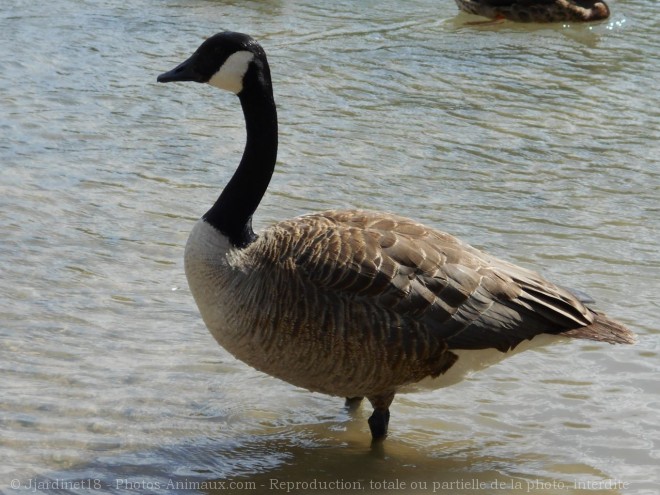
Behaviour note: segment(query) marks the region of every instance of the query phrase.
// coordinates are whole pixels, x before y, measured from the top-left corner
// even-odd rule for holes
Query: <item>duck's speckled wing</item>
[[[560,22],[564,21],[587,22],[605,19],[610,16],[610,11],[604,0],[455,0],[460,9],[466,12],[495,19],[504,18],[519,22]]]
[[[427,329],[447,342],[449,349],[474,349],[495,348],[501,351],[508,351],[522,341],[543,333],[557,334],[573,330],[572,336],[609,341],[607,337],[598,337],[598,331],[580,336],[577,329],[594,325],[599,315],[587,308],[571,293],[545,280],[535,273],[500,260],[471,247],[452,236],[399,216],[363,211],[329,211],[282,222],[276,228],[288,231],[289,246],[280,252],[293,258],[298,272],[319,289],[346,294],[376,308],[391,310],[423,324]]]
[[[521,7],[544,6],[550,6],[558,2],[556,0],[479,0],[479,2],[485,6],[494,7],[508,7],[517,6]]]

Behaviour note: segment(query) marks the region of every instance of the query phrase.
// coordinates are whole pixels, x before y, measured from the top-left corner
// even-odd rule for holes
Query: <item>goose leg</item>
[[[357,410],[357,409],[360,405],[363,399],[364,398],[359,396],[357,397],[346,397],[345,404],[345,406],[348,410],[353,411]]]
[[[372,441],[377,441],[384,440],[387,435],[388,427],[390,416],[389,407],[394,399],[395,392],[385,394],[368,398],[374,410],[368,421],[372,436]]]
[[[368,422],[372,436],[372,440],[375,441],[383,440],[387,435],[390,414],[389,409],[374,409],[373,414],[369,417]]]

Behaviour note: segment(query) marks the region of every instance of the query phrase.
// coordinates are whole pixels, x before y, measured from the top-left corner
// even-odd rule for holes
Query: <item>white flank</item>
[[[237,94],[243,89],[243,78],[248,69],[250,63],[254,57],[254,53],[247,51],[238,51],[228,57],[224,64],[220,68],[210,79],[207,83],[220,89],[227,90]]]
[[[398,391],[402,393],[413,392],[423,390],[442,388],[456,384],[468,378],[474,373],[496,364],[505,359],[524,351],[549,345],[567,339],[561,336],[545,334],[540,334],[529,340],[523,341],[511,351],[504,353],[492,348],[477,350],[451,350],[459,357],[456,362],[446,373],[435,378],[428,377],[417,383],[409,385]]]

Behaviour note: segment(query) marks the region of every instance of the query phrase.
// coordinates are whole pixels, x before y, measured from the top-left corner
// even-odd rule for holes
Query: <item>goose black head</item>
[[[244,81],[252,65],[270,78],[263,49],[254,39],[245,34],[233,32],[221,32],[205,40],[188,59],[173,69],[158,76],[157,81],[163,83],[177,81],[191,81],[201,83],[207,83],[219,88],[238,94],[244,89]]]

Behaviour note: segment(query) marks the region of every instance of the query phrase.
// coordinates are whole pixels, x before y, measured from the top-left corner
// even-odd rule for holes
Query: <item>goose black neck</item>
[[[226,236],[235,247],[244,248],[258,238],[252,228],[252,217],[268,186],[274,169],[277,153],[278,135],[276,110],[267,63],[263,61],[263,65],[252,65],[244,78],[244,86],[239,96],[245,119],[247,135],[245,149],[240,163],[234,174],[214,205],[203,217],[206,221]]]

